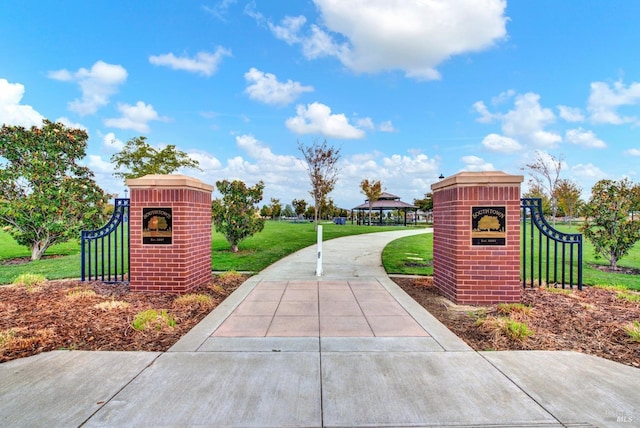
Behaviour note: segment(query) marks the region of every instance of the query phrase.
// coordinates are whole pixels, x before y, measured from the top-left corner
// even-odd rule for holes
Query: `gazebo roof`
[[[400,200],[400,197],[386,192],[383,192],[378,200],[372,202],[371,209],[379,209],[416,209],[417,207],[411,204],[406,203]],[[363,209],[369,209],[369,204],[368,199],[364,203],[353,208],[354,210]]]

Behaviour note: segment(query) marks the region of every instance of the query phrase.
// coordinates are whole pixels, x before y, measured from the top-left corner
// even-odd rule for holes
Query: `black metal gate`
[[[563,289],[567,285],[572,288],[577,284],[578,290],[582,290],[582,234],[561,232],[552,227],[543,216],[541,198],[521,198],[521,207],[522,242],[521,251],[521,267],[523,287],[530,286],[541,285],[554,286],[561,285]]]
[[[129,213],[130,199],[116,198],[114,204],[114,211],[109,221],[101,228],[90,231],[82,231],[81,236],[81,281],[99,280],[107,283],[128,282],[128,274],[130,260],[129,241],[130,230],[129,223]]]

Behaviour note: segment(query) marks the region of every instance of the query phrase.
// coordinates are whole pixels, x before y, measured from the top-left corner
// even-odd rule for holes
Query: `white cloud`
[[[237,0],[223,0],[218,2],[211,7],[207,6],[203,6],[203,9],[218,19],[222,21],[226,21],[226,17],[229,9],[232,5],[236,3]]]
[[[480,114],[480,117],[476,119],[477,122],[484,123],[492,123],[494,120],[499,118],[499,115],[493,114],[487,108],[483,101],[477,101],[472,106],[475,111]]]
[[[594,179],[598,180],[607,178],[608,175],[599,168],[591,163],[586,164],[578,164],[572,167],[571,170],[573,174],[579,177],[584,178]]]
[[[378,129],[382,132],[395,132],[396,130],[393,125],[391,121],[384,121],[380,123]]]
[[[495,167],[490,163],[479,157],[471,155],[467,156],[461,157],[461,161],[466,165],[463,167],[463,171],[474,171],[472,172],[481,171],[495,171]]]
[[[575,108],[562,105],[557,106],[559,113],[560,117],[564,120],[568,122],[581,122],[585,120],[585,117],[580,108]]]
[[[118,110],[122,115],[122,117],[106,119],[104,122],[106,126],[122,129],[129,129],[143,133],[147,133],[150,131],[149,122],[153,121],[166,120],[160,117],[151,104],[146,104],[139,100],[135,105],[123,104],[118,104]]]
[[[217,71],[218,67],[224,56],[231,56],[231,51],[221,47],[217,47],[215,52],[211,53],[207,52],[198,52],[195,57],[191,58],[187,56],[177,57],[172,53],[157,55],[153,55],[149,56],[149,63],[160,66],[166,66],[176,70],[181,70],[201,74],[205,76],[211,76]]]
[[[555,122],[555,116],[551,109],[542,107],[539,102],[540,96],[532,92],[515,96],[514,104],[514,108],[506,113],[493,113],[489,111],[485,104],[481,101],[474,103],[473,107],[481,116],[477,121],[484,123],[489,123],[495,121],[501,122],[501,127],[505,136],[521,142],[529,143],[537,147],[546,148],[552,148],[562,141],[562,137],[557,133],[545,130],[545,127]]]
[[[358,127],[361,128],[373,130],[375,129],[375,126],[372,119],[368,117],[364,118],[361,118],[356,121]]]
[[[252,67],[244,76],[246,81],[251,84],[245,90],[251,99],[274,105],[286,105],[292,103],[302,94],[306,92],[311,92],[315,89],[311,86],[304,86],[297,82],[290,80],[286,82],[279,82],[274,74],[269,73],[265,73]]]
[[[204,172],[216,170],[220,169],[222,165],[220,161],[213,155],[205,152],[197,151],[199,152],[191,152],[187,154],[191,159],[196,160],[199,164],[199,166]],[[189,173],[194,173],[194,169],[189,169]]]
[[[285,170],[290,168],[297,169],[301,168],[302,164],[300,160],[294,156],[286,155],[276,155],[266,146],[252,135],[246,134],[248,135],[241,135],[236,137],[236,145],[246,152],[251,158],[255,159],[268,166],[268,170],[273,171],[274,169],[281,170]]]
[[[591,82],[591,91],[588,102],[588,110],[590,114],[590,120],[594,123],[612,124],[616,125],[626,123],[636,122],[638,118],[633,116],[621,116],[617,110],[623,106],[636,105],[640,103],[640,83],[635,82],[626,87],[621,81],[617,81],[611,86],[605,82]]]
[[[25,86],[19,83],[10,83],[5,79],[0,79],[0,125],[5,124],[13,126],[19,126],[28,127],[41,125],[44,117],[29,105],[20,104],[25,92]]]
[[[395,154],[382,160],[382,165],[386,170],[386,175],[394,175],[400,173],[404,174],[427,173],[431,172],[433,173],[437,170],[438,164],[437,160],[430,158],[424,154],[419,154],[412,157]]]
[[[632,156],[640,156],[640,149],[636,148],[632,148],[625,151],[625,154]]]
[[[482,145],[489,150],[495,152],[503,153],[507,154],[516,152],[521,150],[522,146],[514,139],[496,134],[493,133],[486,136],[482,141]]]
[[[522,136],[527,138],[537,145],[543,147],[552,147],[561,140],[561,136],[543,130],[544,127],[555,121],[555,116],[551,109],[542,107],[539,102],[540,96],[534,93],[528,93],[516,96],[514,104],[515,108],[504,115],[503,118],[502,128],[507,136]]]
[[[110,174],[114,172],[114,168],[113,164],[102,159],[102,157],[97,155],[88,155],[89,160],[88,164],[91,168],[94,173],[99,174]]]
[[[82,67],[76,72],[72,73],[65,69],[49,72],[48,76],[55,80],[71,82],[78,82],[82,93],[82,97],[73,101],[68,104],[69,109],[81,115],[93,114],[100,108],[108,104],[111,96],[117,92],[118,86],[124,83],[127,77],[127,70],[120,65],[109,64],[102,61],[98,61],[88,70]]]
[[[565,137],[568,142],[587,148],[606,148],[607,144],[603,141],[597,138],[597,137],[593,131],[586,131],[581,128],[568,130],[567,129]]]
[[[297,116],[287,119],[285,123],[288,129],[297,134],[320,134],[329,138],[352,139],[364,138],[365,132],[351,125],[344,114],[331,114],[331,110],[327,105],[315,102],[306,106],[302,105],[298,105],[297,110]]]
[[[280,25],[275,25],[269,22],[268,25],[273,34],[279,39],[284,41],[290,45],[300,42],[299,32],[306,23],[306,18],[303,16],[294,17],[288,16],[282,20]]]
[[[125,144],[124,142],[117,138],[113,132],[106,133],[108,134],[102,136],[103,146],[112,151],[116,152],[120,151],[124,148]]]
[[[81,129],[85,131],[89,131],[87,127],[80,123],[71,121],[69,118],[65,117],[61,117],[57,119],[56,118],[56,122],[62,123],[64,125],[69,128],[77,129]]]
[[[435,67],[453,56],[487,49],[506,37],[506,23],[508,19],[505,15],[506,0],[452,0],[445,2],[422,1],[410,2],[402,0],[353,0],[347,1],[325,0],[313,0],[321,14],[322,29],[318,24],[311,24],[309,32],[304,32],[305,17],[287,17],[278,25],[269,24],[270,29],[276,37],[290,44],[301,44],[305,57],[312,59],[327,56],[335,56],[347,67],[356,72],[374,73],[391,70],[403,70],[407,77],[418,79],[437,79],[441,76]],[[254,13],[256,19],[263,17]]]

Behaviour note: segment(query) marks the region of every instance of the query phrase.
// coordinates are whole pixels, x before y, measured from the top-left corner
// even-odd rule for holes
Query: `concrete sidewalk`
[[[423,231],[410,230],[348,237],[324,242],[324,276],[315,277],[316,250],[313,246],[283,259],[247,281],[166,353],[57,351],[0,364],[0,426],[237,426],[241,427],[446,426],[634,426],[640,423],[640,370],[575,352],[475,352],[408,296],[387,277],[381,265],[380,251],[391,240]]]

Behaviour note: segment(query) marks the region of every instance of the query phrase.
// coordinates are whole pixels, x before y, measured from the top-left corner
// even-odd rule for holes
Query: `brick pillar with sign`
[[[431,185],[433,195],[434,231],[433,255],[434,259],[434,284],[449,299],[459,304],[488,304],[504,302],[517,302],[520,298],[520,188],[524,176],[509,175],[502,172],[462,172]]]
[[[148,175],[140,178],[127,180],[130,191],[130,287],[132,291],[185,293],[211,280],[211,241],[212,237],[211,202],[212,186],[193,178],[181,175]]]

